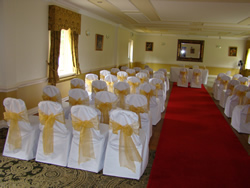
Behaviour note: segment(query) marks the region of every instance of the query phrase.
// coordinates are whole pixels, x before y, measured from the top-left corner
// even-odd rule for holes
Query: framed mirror
[[[204,41],[198,40],[186,40],[180,39],[178,40],[177,55],[177,61],[188,61],[199,62],[203,62],[204,43]]]

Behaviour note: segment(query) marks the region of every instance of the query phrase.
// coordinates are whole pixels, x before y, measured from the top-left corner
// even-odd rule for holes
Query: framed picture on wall
[[[153,51],[153,42],[146,42],[146,45],[145,50],[148,51]]]
[[[103,49],[103,37],[105,36],[98,34],[96,34],[96,42],[95,40],[96,44],[95,47],[96,45],[96,50],[98,51],[102,51]]]
[[[237,56],[237,47],[229,47],[229,56]]]

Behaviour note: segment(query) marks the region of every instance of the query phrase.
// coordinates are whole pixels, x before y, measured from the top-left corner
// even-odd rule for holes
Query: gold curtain
[[[51,32],[51,44],[50,49],[49,70],[49,83],[56,85],[56,82],[60,81],[59,80],[58,71],[57,73],[58,67],[58,61],[60,50],[60,44],[61,30],[63,29],[68,30],[70,27],[71,31],[71,36],[72,56],[73,64],[75,71],[76,75],[81,73],[79,66],[78,53],[78,37],[80,33],[81,35],[81,15],[72,11],[53,5],[49,5],[49,19],[48,28]]]

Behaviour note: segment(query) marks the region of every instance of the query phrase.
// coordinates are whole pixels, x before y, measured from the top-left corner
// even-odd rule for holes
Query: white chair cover
[[[138,72],[136,75],[136,77],[140,79],[141,84],[146,83],[144,82],[148,82],[149,77],[147,73],[142,72]]]
[[[139,93],[139,86],[141,83],[140,79],[134,76],[131,76],[127,78],[127,81],[130,86],[130,93],[133,94]]]
[[[96,93],[95,101],[95,105],[96,109],[98,109],[100,113],[99,114],[101,115],[100,120],[101,124],[102,123],[108,124],[109,122],[109,113],[111,110],[116,108],[117,104],[117,99],[118,99],[116,95],[115,94],[108,91],[101,91]]]
[[[166,94],[164,90],[161,88],[165,88],[164,87],[162,80],[157,78],[151,78],[149,81],[149,83],[156,87],[156,92],[155,94],[157,98],[159,98],[161,106],[161,111],[162,113],[165,109],[165,106]]]
[[[123,66],[119,69],[122,71],[125,71],[129,68],[127,66]]]
[[[152,135],[152,117],[149,110],[148,109],[148,104],[147,99],[144,95],[138,94],[129,94],[128,96],[127,94],[125,101],[126,105],[126,109],[134,112],[137,113],[138,117],[140,114],[139,121],[140,119],[139,123],[141,127],[144,131],[146,135],[148,144]]]
[[[227,71],[225,74],[228,76],[231,76],[231,71]]]
[[[200,69],[193,69],[193,72],[191,80],[190,87],[195,88],[201,88],[202,82],[202,73]]]
[[[39,138],[37,152],[35,160],[39,162],[57,165],[62,166],[67,166],[68,158],[72,136],[72,125],[70,120],[65,120],[63,111],[62,106],[58,103],[50,101],[43,101],[38,104],[40,124],[39,127],[41,131]],[[56,120],[50,124],[54,115]]]
[[[89,96],[91,95],[92,91],[92,83],[94,80],[98,80],[98,75],[90,73],[91,74],[86,74],[85,77],[85,90],[88,92]]]
[[[95,109],[91,107],[83,105],[78,105],[71,108],[72,121],[73,129],[73,137],[72,139],[68,162],[68,167],[73,168],[85,170],[97,173],[103,169],[105,153],[107,144],[108,136],[108,129],[109,131],[108,125],[103,124],[99,124],[99,119],[97,113]]]
[[[219,104],[222,108],[225,108],[226,101],[228,97],[229,95],[230,97],[233,93],[234,88],[236,85],[240,85],[240,82],[237,80],[230,80],[227,86],[227,89],[222,91],[220,99]]]
[[[145,69],[141,69],[143,70],[140,70],[140,72],[146,73],[148,78],[150,78],[149,70]]]
[[[237,105],[241,105],[243,104],[243,100],[245,96],[246,92],[250,89],[247,86],[243,85],[238,85],[234,87],[233,95],[228,97],[225,105],[225,109],[224,112],[227,117],[232,117],[232,112],[235,106]]]
[[[139,128],[138,121],[138,117],[136,113],[130,111],[122,110],[115,110],[111,112],[110,118],[114,124],[117,123],[124,127],[128,129],[128,126],[132,128],[133,132],[131,136],[127,136],[124,132],[125,131],[117,130],[114,126],[110,125],[109,133],[109,137],[106,152],[103,172],[104,175],[116,176],[119,177],[135,179],[139,180],[142,175],[143,174],[148,163],[149,153],[149,149],[145,134],[143,130]],[[135,146],[134,152],[138,151],[138,153],[142,161],[135,161],[127,160],[131,164],[132,162],[132,170],[124,165],[123,164],[126,159],[126,155],[120,156],[119,149],[121,149],[121,153],[123,153],[124,144],[120,144],[120,138],[127,137],[127,139],[131,139]],[[132,148],[130,144],[128,149]],[[126,154],[126,149],[125,152]]]
[[[114,93],[117,95],[118,99],[117,103],[117,107],[119,107],[123,109],[125,109],[125,98],[129,93],[130,95],[130,85],[126,82],[118,82],[114,84]]]
[[[238,79],[241,85],[245,85],[248,86],[248,78],[246,77],[241,77]]]
[[[55,86],[52,85],[48,85],[44,87],[43,90],[43,97],[42,95],[43,100],[58,102],[58,103],[62,104],[61,94],[59,89]]]
[[[127,80],[128,74],[128,73],[124,71],[120,71],[118,72],[117,73],[117,77],[118,81],[123,81]]]
[[[167,74],[167,69],[161,68],[157,71],[161,71],[164,72],[165,79],[165,83],[166,91],[170,90],[169,89],[169,80]]]
[[[117,77],[111,74],[106,76],[105,77],[105,81],[107,85],[108,91],[112,92],[113,94],[114,92],[114,84],[118,82],[118,81]]]
[[[153,69],[148,67],[147,69],[145,66],[145,70],[148,70],[149,72],[150,77],[148,78],[152,78],[153,76]]]
[[[105,81],[101,80],[96,80],[92,82],[92,91],[90,104],[93,105],[95,102],[95,97],[97,92],[103,91],[107,91],[108,89],[107,90],[107,85]]]
[[[231,123],[232,127],[240,133],[243,133],[250,134],[250,92],[247,92],[244,100],[245,100],[243,105],[237,105],[233,110],[232,115],[232,119]]]
[[[71,87],[71,89],[80,88],[81,89],[85,89],[85,84],[83,80],[79,78],[75,78],[70,81]]]
[[[121,71],[120,70],[119,68],[111,68],[111,71],[110,71],[112,75],[113,75],[117,76],[117,72]]]
[[[69,107],[65,110],[64,111],[66,120],[67,119],[71,119],[71,113],[70,115],[71,108],[72,106],[79,105],[89,105],[90,103],[89,99],[88,92],[82,89],[76,88],[77,89],[73,89],[69,90]]]
[[[162,80],[163,84],[163,89],[165,93],[169,90],[169,81],[167,78],[167,82],[165,76],[164,77],[164,72],[160,71],[156,71],[153,75],[153,78],[157,78]]]
[[[140,94],[145,95],[147,98],[149,104],[149,108],[152,118],[152,125],[156,125],[161,119],[161,106],[159,98],[156,98],[155,93],[155,91],[156,87],[148,83],[144,83],[139,86],[140,92]]]
[[[136,73],[134,69],[126,69],[126,71],[128,74],[128,76],[135,76]]]
[[[100,73],[100,80],[104,80],[105,76],[109,74],[111,74],[111,72],[107,70],[101,70]]]
[[[30,160],[35,158],[36,154],[38,139],[40,130],[39,129],[39,120],[38,116],[28,116],[26,106],[23,100],[19,99],[15,99],[9,97],[4,99],[3,104],[5,107],[4,117],[9,127],[7,135],[3,152],[3,156],[11,157],[20,159],[25,160]],[[13,113],[17,115],[12,116]]]
[[[134,69],[136,73],[139,73],[141,69],[141,67],[136,67],[132,68]]]
[[[186,68],[181,68],[180,71],[177,82],[177,86],[182,87],[188,87],[188,69]]]
[[[197,65],[193,65],[193,67],[191,68],[195,69],[199,69],[199,66]]]
[[[224,73],[219,73],[217,76],[217,77],[214,82],[213,85],[213,95],[216,96],[217,96],[217,92],[220,84],[221,82],[222,77],[227,75]]]
[[[233,80],[237,80],[241,77],[243,77],[243,75],[239,74],[234,74],[232,78]]]
[[[231,79],[229,76],[225,75],[221,77],[220,83],[218,87],[217,86],[217,90],[214,94],[214,98],[217,100],[220,100],[221,96],[224,91],[226,91],[227,87],[228,84]]]

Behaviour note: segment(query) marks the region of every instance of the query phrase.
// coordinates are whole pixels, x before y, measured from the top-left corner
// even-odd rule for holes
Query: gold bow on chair
[[[141,82],[142,85],[148,78],[146,77],[140,77],[142,78],[139,78]]]
[[[242,105],[243,104],[243,100],[246,94],[246,91],[237,91],[236,94],[239,98],[239,105]]]
[[[153,95],[154,95],[154,91],[152,90],[148,91],[150,92],[143,91],[145,90],[140,90],[140,94],[144,95],[147,99],[148,103],[148,110],[150,110],[150,100]]]
[[[58,95],[53,96],[51,97],[45,93],[43,93],[42,98],[45,102],[46,99],[48,101],[59,102],[58,97]]]
[[[105,79],[105,75],[101,74],[100,75],[100,80],[104,80]]]
[[[234,87],[236,86],[229,84],[227,88],[227,90],[230,90],[230,95],[229,95],[230,97],[233,93]]]
[[[53,153],[54,149],[53,146],[54,141],[53,136],[53,126],[56,120],[57,121],[61,123],[65,124],[65,121],[63,112],[59,113],[55,115],[53,113],[49,115],[46,114],[40,110],[39,111],[39,119],[41,124],[44,125],[43,134],[43,150],[45,155],[49,155],[49,154]]]
[[[157,98],[158,96],[158,91],[162,89],[162,84],[158,83],[154,84],[154,86],[156,87],[155,94]]]
[[[227,86],[229,81],[227,80],[221,80],[221,85],[223,85],[223,90],[227,89]]]
[[[113,103],[111,102],[106,102],[106,103],[99,101],[101,100],[95,99],[95,104],[96,108],[100,110],[101,112],[101,118],[100,122],[103,123],[108,124],[109,122],[109,112],[113,107]]]
[[[21,149],[22,147],[22,140],[20,130],[18,123],[18,121],[22,121],[29,122],[28,115],[27,116],[27,111],[25,110],[21,112],[17,113],[9,111],[6,108],[6,112],[4,112],[4,119],[7,121],[9,121],[9,129],[8,134],[9,132],[8,140],[9,148],[10,150]]]
[[[141,120],[140,113],[147,113],[148,112],[147,107],[146,105],[142,106],[136,107],[133,105],[129,105],[129,110],[136,113],[138,116],[139,122],[139,126],[141,129]]]
[[[131,81],[128,81],[129,86],[130,84],[131,90],[131,94],[136,94],[136,88],[141,84],[139,82],[135,82],[135,83]]]
[[[95,154],[94,150],[93,143],[91,128],[95,128],[93,129],[99,130],[99,121],[97,116],[89,120],[82,121],[82,120],[72,115],[71,114],[72,120],[72,125],[75,130],[80,132],[79,147],[78,164],[88,161],[92,159],[95,159]]]
[[[112,130],[114,134],[118,134],[119,129],[120,130],[119,147],[119,158],[120,166],[125,167],[129,169],[135,173],[136,171],[136,167],[134,163],[136,161],[141,163],[142,161],[142,159],[131,137],[132,134],[134,133],[138,135],[139,134],[139,130],[131,129],[133,128],[129,125],[122,126],[122,125],[115,121],[111,120],[109,125]]]
[[[83,100],[80,98],[77,99],[77,100],[74,98],[69,96],[69,103],[71,106],[80,105],[89,105],[89,98],[87,98],[84,100]]]
[[[120,108],[125,109],[125,96],[129,94],[129,88],[124,90],[118,90],[116,87],[115,90],[114,89],[116,95],[120,98]]]
[[[123,81],[127,79],[127,76],[121,75],[117,75],[117,79],[120,81]]]
[[[195,83],[196,85],[199,84],[200,80],[200,77],[201,73],[199,72],[193,72],[193,76],[195,77]]]
[[[86,77],[85,82],[87,86],[86,90],[89,92],[92,92],[92,84],[93,80],[87,79]]]
[[[105,88],[99,89],[95,87],[92,87],[92,92],[96,93],[102,91],[107,91],[107,89]]]
[[[135,72],[133,73],[126,72],[128,73],[128,76],[135,76]]]
[[[187,72],[185,71],[180,71],[181,80],[182,84],[185,84],[187,82],[186,78]]]
[[[248,86],[248,81],[244,81],[246,82],[240,82],[241,85],[245,85]]]
[[[71,83],[71,89],[73,89],[77,88],[82,89],[81,85],[79,84],[75,85]]]
[[[108,91],[114,93],[114,82],[110,81],[112,82],[108,81],[106,81],[108,87]]]

